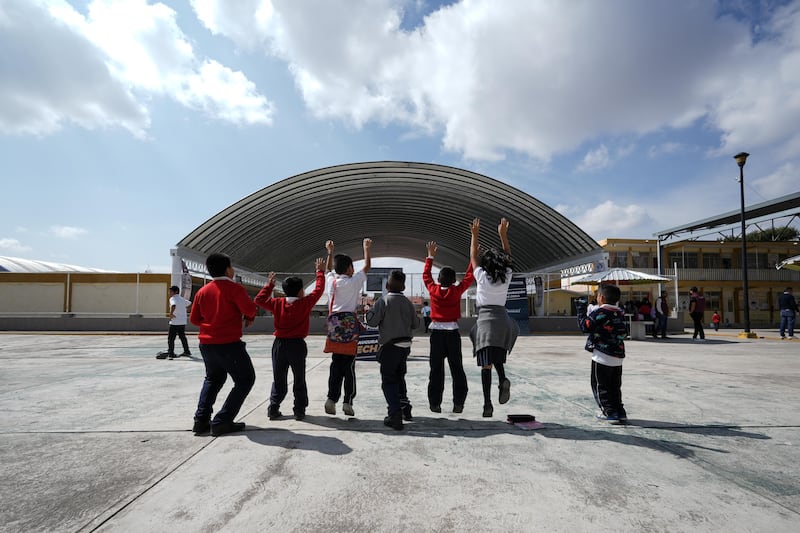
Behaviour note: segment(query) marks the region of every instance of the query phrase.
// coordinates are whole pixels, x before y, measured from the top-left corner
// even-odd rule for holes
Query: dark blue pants
[[[273,381],[269,400],[271,405],[279,406],[288,393],[288,373],[291,368],[293,379],[294,411],[304,412],[308,404],[308,396],[305,375],[307,351],[307,346],[305,340],[300,338],[290,339],[282,339],[276,338],[273,343],[272,352]]]
[[[246,344],[240,341],[227,344],[200,344],[199,348],[205,365],[206,375],[201,390],[195,420],[210,420],[216,398],[226,381],[228,374],[232,378],[234,385],[220,410],[216,414],[212,423],[233,422],[247,396],[255,383],[255,372],[250,357],[245,348]]]
[[[184,354],[185,353],[189,353],[190,351],[187,339],[185,333],[185,325],[170,325],[168,333],[168,353],[173,354],[175,341],[176,336],[179,337],[182,344]]]
[[[463,367],[461,341],[461,336],[459,330],[442,330],[432,329],[430,337],[430,371],[428,389],[428,398],[431,406],[441,406],[445,382],[444,367],[444,362],[446,358],[449,366],[453,384],[453,402],[457,405],[464,405],[468,390],[467,379]]]
[[[666,337],[667,323],[668,317],[666,314],[656,313],[656,321],[653,327],[654,337],[660,333],[662,337]]]
[[[356,393],[355,356],[342,354],[333,353],[331,362],[327,397],[337,403],[342,393],[342,383],[344,387],[344,392],[343,403],[352,404]]]
[[[591,374],[591,385],[594,397],[597,403],[604,415],[614,415],[625,417],[626,413],[622,401],[621,388],[622,366],[609,366],[598,363],[592,359]]]
[[[410,348],[406,348],[398,347],[392,344],[381,346],[380,359],[381,387],[387,402],[387,411],[389,416],[397,415],[401,413],[403,406],[409,404],[407,395],[407,391],[405,377],[407,370],[407,358],[410,353]]]

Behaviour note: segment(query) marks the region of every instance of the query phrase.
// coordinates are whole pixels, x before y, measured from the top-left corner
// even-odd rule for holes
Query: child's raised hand
[[[438,247],[435,241],[430,241],[426,243],[427,255],[430,257],[434,257],[438,250]]]
[[[472,233],[477,235],[479,231],[480,225],[480,218],[475,217],[473,220],[470,228]]]
[[[317,258],[315,261],[315,270],[318,271],[324,271],[325,263],[325,259],[321,258]]]
[[[365,238],[363,241],[363,246],[364,250],[367,250],[371,248],[372,243],[372,239],[370,238]]]
[[[502,217],[500,222],[498,226],[498,233],[502,236],[507,234],[509,226],[509,220],[504,217]]]
[[[325,246],[327,250],[330,254],[332,254],[334,250],[334,242],[331,240],[327,240],[325,244]]]
[[[268,280],[270,284],[274,284],[275,278],[275,272],[270,272],[268,276]]]

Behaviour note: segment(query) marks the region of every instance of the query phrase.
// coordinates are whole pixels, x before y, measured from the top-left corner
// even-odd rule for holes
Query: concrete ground
[[[470,392],[463,415],[452,414],[449,373],[441,415],[427,410],[427,338],[415,341],[407,377],[414,418],[401,433],[382,426],[385,409],[377,363],[359,360],[356,417],[323,414],[329,362],[321,350],[322,337],[310,337],[307,376],[311,401],[306,421],[266,419],[266,399],[271,382],[270,335],[246,335],[258,379],[240,414],[248,431],[219,437],[195,437],[189,430],[204,370],[195,338],[191,338],[195,359],[155,360],[154,354],[165,347],[166,335],[0,334],[0,389],[1,435],[0,531],[250,532],[545,531],[711,531],[797,532],[800,518],[800,341],[780,341],[775,330],[758,331],[763,338],[743,341],[731,330],[709,334],[706,342],[693,342],[687,334],[664,340],[628,341],[622,393],[631,422],[625,427],[597,422],[589,384],[589,359],[580,336],[534,335],[522,338],[506,364],[512,384],[510,403],[500,406],[495,399],[495,417],[482,419],[480,374],[463,339]],[[504,422],[509,413],[533,414],[545,427],[526,431]],[[291,393],[281,410],[291,414]]]

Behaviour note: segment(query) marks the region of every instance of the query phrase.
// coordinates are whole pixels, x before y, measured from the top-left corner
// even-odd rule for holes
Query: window
[[[635,251],[631,252],[632,268],[651,268],[651,252],[638,252]]]
[[[721,254],[717,253],[703,253],[703,268],[705,269],[722,268],[722,259]]]
[[[628,255],[626,251],[624,252],[609,252],[609,267],[612,268],[618,267],[619,268],[627,268],[628,265],[627,262]]]
[[[761,269],[768,268],[768,254],[764,253],[747,253],[747,268],[752,269]]]
[[[707,292],[703,292],[706,299],[706,309],[711,311],[723,309],[721,302],[721,293],[717,291],[711,291]]]

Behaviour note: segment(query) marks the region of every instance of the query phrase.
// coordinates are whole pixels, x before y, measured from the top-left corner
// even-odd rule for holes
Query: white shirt
[[[509,267],[506,271],[506,283],[492,283],[491,279],[481,266],[474,269],[474,276],[477,282],[476,297],[476,304],[478,308],[487,305],[494,305],[505,306],[508,289],[511,282],[512,271]]]
[[[176,306],[173,312],[174,316],[169,323],[171,325],[187,325],[187,307],[192,303],[178,294],[175,295],[171,296],[169,302],[171,306]]]
[[[346,311],[355,312],[361,295],[364,284],[367,278],[366,274],[363,270],[356,273],[351,277],[344,275],[335,274],[332,270],[326,276],[326,280],[328,287],[328,292],[329,298],[333,298],[332,312]]]

